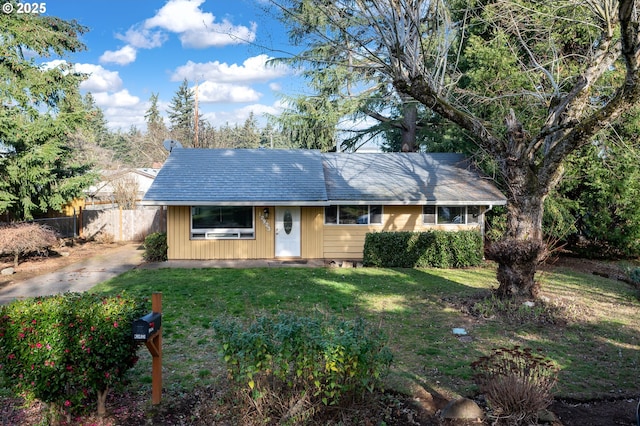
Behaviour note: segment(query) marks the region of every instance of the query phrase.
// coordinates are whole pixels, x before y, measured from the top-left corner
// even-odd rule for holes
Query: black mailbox
[[[148,314],[133,322],[132,331],[134,341],[146,341],[157,332],[161,329],[161,320],[162,314],[160,313],[152,312]]]

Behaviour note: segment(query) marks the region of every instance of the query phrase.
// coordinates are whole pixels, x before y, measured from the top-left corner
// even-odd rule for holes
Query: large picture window
[[[251,239],[255,238],[254,210],[253,206],[193,206],[191,209],[191,234],[193,239]]]
[[[423,208],[423,224],[468,224],[479,223],[481,211],[479,206],[443,206],[425,205]]]
[[[343,225],[348,224],[360,225],[377,224],[382,224],[382,205],[341,205],[339,206],[331,206],[325,207],[325,224],[339,224]]]

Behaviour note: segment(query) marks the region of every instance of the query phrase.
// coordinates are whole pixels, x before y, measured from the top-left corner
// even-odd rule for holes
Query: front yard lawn
[[[301,315],[330,314],[350,318],[361,316],[385,328],[395,359],[391,374],[387,379],[389,387],[410,394],[420,387],[448,398],[473,395],[476,391],[472,381],[470,363],[498,347],[520,345],[540,350],[559,364],[561,369],[556,395],[563,398],[587,399],[637,396],[640,361],[640,307],[637,290],[622,282],[564,269],[541,273],[543,296],[548,300],[546,309],[523,307],[509,320],[493,315],[495,308],[485,303],[481,309],[469,309],[473,302],[495,285],[495,270],[490,267],[459,270],[280,268],[233,269],[179,269],[135,270],[99,285],[92,291],[109,294],[123,291],[150,296],[154,291],[163,293],[163,382],[166,389],[189,391],[197,387],[220,384],[225,380],[225,370],[217,355],[218,349],[211,326],[212,320],[221,316],[233,316],[248,320],[260,315],[293,312]],[[143,347],[139,352],[141,360],[133,370],[133,384],[138,388],[142,382],[149,390],[151,385],[151,357]],[[468,336],[458,337],[452,333],[452,328],[465,328]]]

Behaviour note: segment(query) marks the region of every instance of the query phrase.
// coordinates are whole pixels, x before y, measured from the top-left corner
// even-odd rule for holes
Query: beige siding
[[[167,225],[168,257],[173,260],[190,259],[200,260],[205,259],[265,259],[274,257],[273,222],[273,215],[268,219],[271,230],[267,230],[257,214],[264,208],[259,206],[254,210],[256,215],[255,220],[255,239],[245,240],[190,240],[190,207],[186,206],[168,206]]]
[[[305,259],[346,259],[355,260],[362,259],[365,237],[368,232],[397,231],[421,231],[431,229],[454,230],[476,228],[480,225],[422,225],[422,206],[385,206],[383,213],[383,225],[324,225],[324,209],[320,207],[301,207],[301,257]],[[190,240],[190,207],[186,206],[173,207],[169,206],[167,214],[167,232],[169,249],[168,253],[169,259],[270,259],[275,257],[274,222],[274,213],[268,220],[271,230],[266,229],[258,215],[264,207],[255,207],[255,239],[247,240]]]
[[[379,225],[324,225],[324,259],[342,259],[359,260],[363,258],[363,252],[365,239],[367,232],[380,232],[423,231],[435,229],[446,230],[457,230],[478,228],[479,224],[469,225],[422,225],[422,206],[383,206],[383,223]]]
[[[324,218],[324,209],[321,207],[303,207],[301,210],[301,257],[305,259],[319,259],[324,257],[323,250],[323,242],[324,228],[323,224]]]

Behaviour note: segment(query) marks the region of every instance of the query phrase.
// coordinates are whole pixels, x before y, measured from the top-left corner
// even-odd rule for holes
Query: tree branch
[[[635,104],[640,97],[640,41],[638,19],[636,9],[636,0],[620,0],[619,13],[619,19],[621,30],[621,56],[625,64],[626,72],[624,82],[617,90],[614,96],[603,106],[588,117],[582,120],[551,147],[544,158],[544,163],[539,175],[540,182],[544,187],[549,188],[559,179],[557,167],[568,154],[586,143],[599,131],[614,121],[625,111]],[[605,61],[595,67],[601,66]]]

